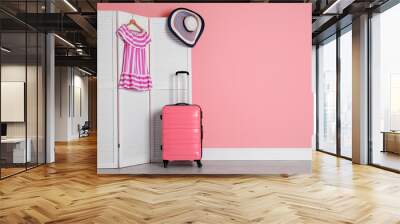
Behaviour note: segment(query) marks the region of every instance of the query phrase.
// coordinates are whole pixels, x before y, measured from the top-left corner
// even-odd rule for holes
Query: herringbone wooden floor
[[[314,153],[313,173],[309,175],[277,176],[119,176],[97,176],[96,171],[96,149],[95,138],[91,137],[80,141],[57,145],[57,160],[55,164],[40,167],[10,178],[0,181],[0,223],[174,223],[319,223],[366,223],[377,224],[400,223],[400,175],[366,166],[353,165],[348,161],[320,153]]]

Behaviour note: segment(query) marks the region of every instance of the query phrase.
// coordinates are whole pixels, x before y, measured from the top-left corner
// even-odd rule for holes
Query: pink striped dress
[[[139,33],[128,28],[127,25],[121,25],[117,31],[118,36],[124,41],[123,62],[122,66],[122,70],[119,82],[119,88],[127,89],[131,89],[141,91],[149,91],[152,87],[152,82],[147,64],[146,46],[151,42],[148,32],[143,32]]]

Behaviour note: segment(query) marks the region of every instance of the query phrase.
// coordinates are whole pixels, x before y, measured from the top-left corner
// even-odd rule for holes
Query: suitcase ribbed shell
[[[202,139],[201,110],[199,106],[195,105],[168,105],[163,108],[162,113],[162,143],[163,145],[162,150],[163,160],[201,160],[202,152]]]

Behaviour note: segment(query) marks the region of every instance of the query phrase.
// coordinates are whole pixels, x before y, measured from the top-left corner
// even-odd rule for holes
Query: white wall
[[[1,66],[1,81],[5,82],[10,81],[26,82],[26,71],[27,71],[29,83],[30,86],[35,86],[37,81],[30,77],[30,75],[36,75],[36,66],[29,66],[25,67],[25,65],[13,64],[6,64]],[[37,106],[36,101],[36,88],[27,88],[28,94],[27,92],[28,100],[27,98],[28,107],[31,106],[28,110],[27,117],[29,123],[28,126],[28,138],[30,133],[36,132],[36,122],[37,118],[36,113],[32,113],[33,109],[34,111]],[[12,122],[8,124],[7,129],[7,133],[8,137],[25,137],[25,122]],[[5,107],[1,110],[6,109]],[[32,131],[29,129],[32,128]]]
[[[74,82],[73,84],[75,93],[74,91],[75,96],[73,96],[75,106],[72,109],[72,113],[71,128],[72,126],[71,132],[72,138],[79,138],[78,125],[82,125],[86,122],[84,121],[88,121],[88,78],[87,76],[83,77],[81,72],[77,74],[75,69]],[[80,91],[80,103],[76,100],[79,100],[77,97],[79,93],[78,93],[77,89],[78,90]],[[77,109],[77,104],[80,104],[81,109],[81,111],[80,112],[78,107]],[[75,109],[75,114],[74,112]]]
[[[68,128],[69,106],[69,94],[68,96],[70,81],[69,71],[68,67],[56,67],[55,72],[55,141],[68,141]]]
[[[30,66],[26,68],[24,63],[23,65],[17,64],[7,64],[1,66],[1,81],[4,82],[14,82],[12,81],[22,82],[26,83],[26,70],[27,68],[28,70],[28,74],[32,74],[29,72],[34,68]],[[25,122],[9,122],[11,123],[7,123],[7,133],[8,137],[25,137]],[[0,108],[3,110],[7,110],[7,108]],[[7,96],[3,96],[1,97],[5,97]]]
[[[1,81],[17,81],[26,82],[25,78],[26,72],[25,68],[26,70],[25,63],[24,65],[16,64],[10,64],[6,65],[2,65],[1,68]],[[7,123],[7,137],[25,137],[25,126],[26,128],[25,122],[10,122],[12,123]],[[32,69],[32,67],[27,67],[28,71]],[[6,108],[2,108],[3,111]],[[30,74],[30,72],[27,73]]]
[[[83,125],[88,119],[88,77],[86,76],[76,68],[68,67],[56,67],[55,87],[55,141],[67,141],[79,138],[78,125]],[[81,113],[78,106],[77,105],[81,105]]]
[[[44,76],[41,66],[31,65],[25,66],[25,63],[22,64],[18,63],[10,63],[1,65],[1,82],[24,82],[26,85],[26,108],[22,108],[22,112],[26,113],[26,121],[20,122],[7,122],[7,137],[12,138],[24,138],[25,134],[29,140],[32,153],[32,161],[36,162],[36,158],[40,158],[38,162],[43,163],[44,161],[44,153],[45,141],[44,137],[45,133],[44,127],[45,123],[44,119],[44,79],[43,81]],[[11,108],[1,108],[1,110],[8,110]],[[40,156],[36,156],[38,152]],[[6,95],[1,97],[7,97]]]

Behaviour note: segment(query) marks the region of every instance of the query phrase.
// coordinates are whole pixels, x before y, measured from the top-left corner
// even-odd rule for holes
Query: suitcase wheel
[[[201,160],[195,160],[199,169],[200,167],[201,169],[202,165]]]
[[[168,164],[169,161],[167,160],[163,160],[164,168],[167,168]]]

